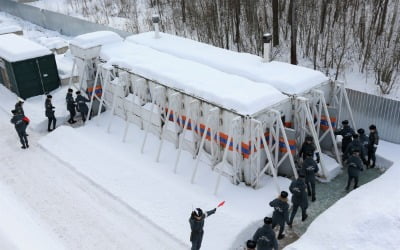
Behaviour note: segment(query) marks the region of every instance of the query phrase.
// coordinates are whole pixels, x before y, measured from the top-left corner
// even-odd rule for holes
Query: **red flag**
[[[220,207],[224,205],[225,203],[225,201],[220,202],[217,206],[218,207]]]

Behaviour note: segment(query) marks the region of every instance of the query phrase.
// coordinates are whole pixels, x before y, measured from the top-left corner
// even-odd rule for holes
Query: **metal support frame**
[[[297,178],[298,174],[290,147],[290,145],[286,135],[285,128],[282,121],[280,112],[276,110],[270,110],[267,114],[267,116],[260,117],[258,120],[254,119],[251,120],[251,136],[250,140],[251,146],[251,168],[256,171],[251,171],[251,173],[255,173],[255,180],[250,184],[254,187],[258,187],[260,176],[270,169],[275,179],[279,168],[285,159],[288,157],[295,178]],[[259,154],[262,150],[261,142],[262,142],[267,156],[267,165],[260,169],[261,163]],[[281,136],[286,149],[287,150],[283,154],[279,152],[279,143]],[[266,140],[264,131],[269,130],[269,141]]]
[[[334,133],[334,127],[333,129],[328,109],[324,94],[321,90],[312,90],[313,100],[312,106],[311,107],[312,117],[317,117],[317,121],[313,125],[318,129],[316,130],[317,134],[319,134],[321,123],[321,118],[324,114],[325,115],[328,125],[328,130],[323,133],[319,136],[318,142],[320,142],[329,134],[333,143],[334,151],[336,158],[337,161],[342,168],[342,166],[341,159],[339,150],[338,149]],[[326,176],[326,173],[323,174]]]
[[[190,121],[192,132],[193,134],[195,128],[198,124],[197,122],[199,118],[199,116],[198,112],[200,108],[200,101],[193,99],[186,108],[186,120],[183,129],[182,133],[180,134],[179,141],[179,146],[177,156],[175,162],[174,169],[174,173],[177,173],[177,170],[180,158],[181,152],[184,146],[183,144],[188,127]],[[194,150],[197,151],[197,149]]]
[[[157,107],[157,109],[159,109],[160,116],[162,113],[162,105],[164,105],[160,102],[161,94],[162,96],[165,89],[165,87],[161,86],[156,86],[153,88],[152,105],[150,112],[149,120],[147,125],[145,128],[145,135],[142,144],[141,148],[141,152],[142,154],[144,152],[144,148],[146,143],[148,134],[151,127],[153,125],[152,122],[155,107]]]
[[[343,101],[344,99],[344,104],[348,111],[350,116],[350,121],[353,126],[354,129],[357,129],[355,121],[351,108],[348,96],[345,88],[345,84],[342,82],[338,81],[334,81],[333,83],[334,95],[332,98],[335,105],[338,105],[338,121],[342,120],[341,119]]]
[[[240,180],[238,176],[240,173],[240,163],[237,159],[237,150],[240,150],[241,143],[241,139],[242,121],[240,116],[236,116],[231,122],[229,130],[228,137],[223,154],[222,162],[215,167],[214,170],[219,173],[218,176],[214,192],[215,195],[219,187],[220,181],[222,175],[228,175],[228,177],[232,178],[232,183],[238,184]],[[231,141],[232,141],[232,164],[228,163],[227,157]],[[231,174],[224,172],[224,169],[227,164],[232,170]]]
[[[322,173],[322,177],[326,177],[326,171],[324,163],[322,157],[322,150],[321,150],[319,134],[321,120],[322,110],[322,105],[319,105],[318,109],[314,107],[318,112],[317,118],[317,122],[314,124],[314,119],[311,113],[311,109],[310,104],[308,99],[303,97],[295,97],[294,102],[295,100],[295,124],[296,136],[297,148],[300,149],[305,139],[305,134],[311,135],[315,143],[316,149],[320,156],[320,164]],[[317,103],[322,104],[322,101]]]
[[[194,181],[197,171],[199,163],[200,158],[202,154],[206,153],[204,149],[204,144],[206,139],[207,133],[207,132],[210,128],[211,146],[211,154],[213,151],[213,147],[212,147],[214,135],[217,131],[217,129],[215,125],[215,122],[219,123],[219,114],[220,110],[218,107],[214,107],[209,110],[207,119],[204,132],[201,140],[198,153],[196,159],[195,167],[193,171],[191,179],[191,183],[194,183]],[[198,127],[200,133],[200,126],[199,128]]]
[[[172,113],[173,115],[173,121],[172,121],[174,126],[178,126],[178,121],[180,117],[180,109],[182,96],[180,93],[176,92],[175,93],[171,93],[168,97],[168,109],[167,114],[165,118],[164,126],[162,127],[161,134],[160,144],[159,145],[156,160],[156,162],[159,162],[159,160],[161,152],[164,139],[167,139],[168,125],[170,123],[169,118]],[[176,138],[175,145],[177,149],[178,147],[178,142],[179,140],[178,133],[176,133]]]

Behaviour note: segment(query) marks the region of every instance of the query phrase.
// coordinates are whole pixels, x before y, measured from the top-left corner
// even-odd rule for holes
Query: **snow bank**
[[[80,35],[71,40],[70,43],[74,45],[86,49],[84,48],[89,48],[94,47],[99,45],[103,45],[120,42],[124,40],[120,36],[114,32],[110,31],[100,31],[96,32],[93,32]]]
[[[268,63],[263,63],[261,57],[245,53],[240,53],[216,47],[189,39],[160,32],[161,38],[157,39],[154,38],[154,32],[147,32],[127,37],[125,40],[153,48],[166,53],[201,63],[228,73],[234,74],[257,82],[268,83],[284,93],[291,94],[298,94],[306,91],[322,83],[326,82],[329,79],[320,72],[303,67],[275,61]]]
[[[59,37],[39,37],[37,40],[38,42],[49,49],[58,49],[63,48],[68,46],[68,43],[63,39]]]
[[[121,42],[103,46],[101,52],[101,58],[107,60],[109,64],[115,65],[127,69],[144,77],[161,83],[217,105],[229,110],[233,110],[244,115],[251,115],[257,112],[265,109],[278,102],[287,98],[272,86],[253,82],[247,79],[219,71],[202,64],[178,58],[155,50],[147,47],[127,42]]]
[[[400,238],[398,237],[400,230],[400,216],[399,212],[400,202],[400,192],[396,191],[400,189],[400,182],[398,181],[400,174],[400,156],[394,152],[400,152],[400,145],[393,144],[384,142],[380,142],[378,149],[379,154],[395,161],[395,164],[380,177],[352,191],[346,196],[340,200],[318,217],[313,222],[305,233],[299,240],[285,248],[289,250],[316,249],[334,250],[339,249],[361,249],[365,250],[394,249],[398,249],[400,245]]]
[[[10,25],[5,24],[1,24],[0,29],[0,35],[10,33],[18,32],[22,31],[22,29],[19,25],[9,24]]]
[[[46,226],[41,223],[39,218],[36,218],[36,214],[22,203],[16,199],[15,195],[2,184],[0,182],[0,221],[1,219],[0,227],[0,248],[10,250],[51,249],[65,249],[53,234]]]
[[[13,34],[7,34],[3,35],[0,35],[0,57],[10,62],[15,62],[38,57],[51,54],[51,51],[45,47],[34,42],[17,35]]]

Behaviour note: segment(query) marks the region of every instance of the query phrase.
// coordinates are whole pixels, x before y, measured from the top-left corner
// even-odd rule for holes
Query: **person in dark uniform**
[[[346,163],[348,170],[348,180],[346,188],[346,190],[349,190],[351,182],[354,178],[354,188],[355,190],[358,186],[358,179],[360,171],[364,171],[363,170],[362,162],[359,156],[360,151],[357,149],[355,151],[354,149],[352,156],[350,157],[349,158]]]
[[[368,149],[369,139],[367,135],[365,134],[365,130],[362,128],[361,128],[357,130],[357,132],[359,135],[359,140],[363,146],[363,153],[366,161],[368,154]]]
[[[308,196],[312,196],[312,201],[313,203],[316,199],[315,180],[316,180],[315,175],[319,170],[317,163],[313,160],[311,152],[306,155],[306,159],[303,162],[301,172],[306,175],[305,176],[305,183],[307,187]]]
[[[202,209],[198,208],[197,207],[194,211],[193,210],[189,219],[191,230],[190,240],[192,244],[191,250],[198,250],[200,249],[204,233],[203,226],[204,228],[204,222],[205,218],[215,213],[216,212],[216,208],[213,209],[204,213],[203,213]]]
[[[69,117],[68,123],[72,124],[77,122],[74,119],[74,118],[76,114],[76,105],[73,96],[73,90],[70,88],[69,87],[66,97],[67,110],[68,110],[70,114],[70,119]]]
[[[311,153],[313,156],[316,149],[315,143],[314,145],[313,141],[313,137],[311,136],[306,136],[304,143],[303,143],[299,153],[299,158],[303,157],[303,160],[305,160],[307,153],[311,152]],[[316,160],[317,163],[321,162],[320,161],[320,156],[318,152],[316,154],[317,159]]]
[[[253,241],[256,242],[257,250],[278,250],[278,243],[276,238],[275,233],[272,229],[271,225],[273,220],[269,217],[265,217],[264,220],[264,224],[262,227],[258,228],[253,237]]]
[[[280,226],[278,237],[278,239],[282,239],[286,236],[283,234],[285,226],[285,223],[289,224],[289,220],[288,209],[289,208],[288,201],[287,196],[288,198],[288,194],[286,191],[282,191],[279,197],[270,202],[269,205],[274,208],[274,211],[272,217],[272,229],[274,229],[276,225]]]
[[[295,216],[299,207],[301,208],[302,212],[302,221],[306,220],[308,216],[306,211],[308,206],[308,202],[306,190],[306,185],[304,181],[304,179],[305,175],[301,172],[299,172],[299,177],[295,180],[293,180],[289,188],[289,189],[292,194],[292,212],[289,220],[289,224],[287,224],[291,227]]]
[[[355,133],[353,129],[349,126],[349,124],[348,120],[343,120],[342,123],[343,127],[339,131],[335,131],[334,135],[341,135],[342,137],[342,145],[341,150],[342,148],[342,153],[344,154],[347,148],[348,144],[352,141],[352,137]]]
[[[377,147],[379,143],[379,137],[376,126],[374,125],[370,125],[369,128],[370,132],[369,136],[368,149],[368,158],[367,163],[368,167],[373,168],[375,167],[376,159],[375,152],[376,154]],[[371,161],[372,159],[372,163],[371,165]]]
[[[22,146],[21,148],[24,149],[29,148],[28,139],[27,140],[26,130],[28,123],[24,121],[24,115],[23,115],[15,110],[10,111],[12,112],[13,116],[10,122],[14,124],[16,130],[21,142]]]
[[[55,107],[52,104],[52,96],[48,94],[45,103],[45,114],[48,119],[48,130],[49,132],[55,129],[56,125],[55,110],[54,112]],[[52,128],[51,130],[51,125],[53,125]]]
[[[89,108],[88,107],[86,103],[89,102],[90,102],[90,100],[83,96],[82,96],[80,91],[76,91],[77,96],[75,100],[75,101],[77,105],[77,109],[79,113],[80,111],[82,118],[83,122],[85,122],[88,115]]]
[[[19,100],[15,105],[15,109],[13,110],[15,110],[17,114],[21,114],[25,116],[23,108],[24,101],[23,100]]]
[[[352,153],[356,148],[360,153],[360,158],[365,165],[367,165],[367,161],[365,157],[364,151],[364,147],[362,143],[359,138],[359,136],[358,134],[354,134],[353,137],[353,141],[348,144],[350,145],[348,145],[343,158],[347,160],[352,154]]]

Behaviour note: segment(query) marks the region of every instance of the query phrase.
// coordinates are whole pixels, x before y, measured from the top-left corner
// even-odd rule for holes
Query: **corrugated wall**
[[[380,138],[389,142],[400,143],[400,101],[390,99],[350,89],[346,89],[357,128],[364,128],[368,134],[369,132],[368,128],[370,124],[376,124]],[[342,112],[342,120],[350,117],[348,112],[345,108]]]

